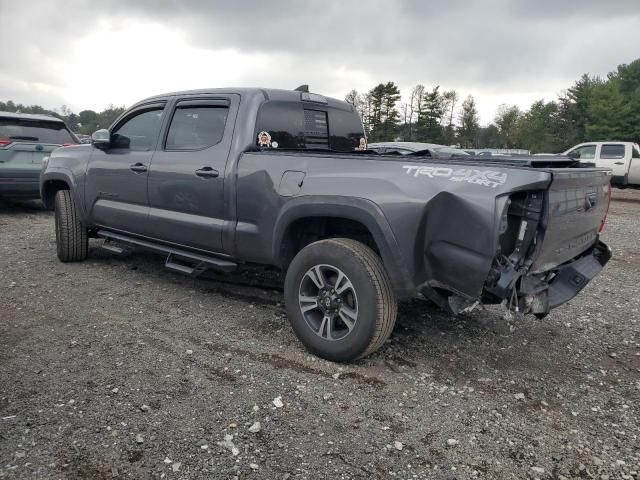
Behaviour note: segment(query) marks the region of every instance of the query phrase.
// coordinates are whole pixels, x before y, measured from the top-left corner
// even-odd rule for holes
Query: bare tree
[[[442,96],[444,100],[444,109],[446,113],[443,117],[443,121],[448,122],[444,125],[444,135],[445,143],[450,145],[454,143],[455,139],[455,128],[453,122],[456,105],[459,98],[458,93],[454,90],[451,90],[443,92]]]
[[[418,84],[412,89],[410,93],[409,106],[409,136],[408,140],[415,140],[415,131],[414,126],[416,122],[418,117],[420,117],[423,103],[422,101],[424,94],[425,88],[423,84]]]

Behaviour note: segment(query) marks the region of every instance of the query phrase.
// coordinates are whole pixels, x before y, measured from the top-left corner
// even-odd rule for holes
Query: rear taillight
[[[1,139],[0,137],[0,147],[2,146],[6,146],[11,144],[12,142],[13,144],[12,140],[8,139]]]
[[[63,146],[61,147],[66,147],[78,145],[74,143],[65,143],[61,145]]]
[[[607,205],[604,216],[601,221],[601,223],[599,229],[599,233],[603,231],[605,227],[608,212],[610,204],[612,191],[611,184],[609,184],[608,187],[607,201]]]

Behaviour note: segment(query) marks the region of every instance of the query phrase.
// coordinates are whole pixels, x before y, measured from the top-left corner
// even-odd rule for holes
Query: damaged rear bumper
[[[612,256],[611,249],[604,243],[598,240],[593,246],[571,261],[546,272],[530,274],[506,268],[499,276],[490,276],[481,298],[475,299],[454,294],[446,297],[424,283],[420,288],[420,293],[450,313],[457,314],[474,309],[480,303],[505,303],[507,308],[524,313],[532,313],[540,317],[546,315],[550,310],[567,302],[573,298],[600,272]]]
[[[520,284],[517,293],[519,299],[524,305],[525,310],[535,314],[546,314],[552,309],[567,302],[577,295],[603,268],[610,259],[612,255],[611,249],[601,241],[597,241],[595,245],[581,256],[568,263],[561,266],[551,272],[534,275],[523,276],[520,280]]]

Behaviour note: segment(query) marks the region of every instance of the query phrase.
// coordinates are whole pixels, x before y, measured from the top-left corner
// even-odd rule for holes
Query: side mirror
[[[94,147],[101,149],[105,149],[109,147],[111,142],[111,137],[110,132],[106,129],[101,129],[94,132],[91,136],[91,142]]]
[[[566,155],[570,158],[575,159],[580,159],[580,152],[575,150],[570,152]]]

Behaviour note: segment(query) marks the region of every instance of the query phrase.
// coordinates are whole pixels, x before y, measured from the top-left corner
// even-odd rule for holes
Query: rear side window
[[[362,123],[358,114],[352,110],[344,110],[340,108],[331,108],[328,113],[329,119],[330,147],[334,150],[348,152],[355,150],[360,145],[360,140],[365,137]]]
[[[62,145],[62,144],[77,143],[77,141],[62,122],[37,121],[18,119],[4,118],[0,118],[0,138],[7,139],[17,143],[24,142],[31,142],[46,143]]]
[[[621,144],[603,144],[601,148],[600,159],[620,159],[624,158],[625,154],[625,145]]]
[[[205,148],[217,144],[222,140],[229,111],[229,107],[217,106],[201,106],[181,107],[179,106],[175,112],[167,135],[166,150],[193,150]]]
[[[633,147],[633,153],[632,158],[636,159],[640,159],[640,148],[636,143]]]
[[[264,103],[260,108],[257,118],[255,136],[256,145],[259,145],[258,135],[262,132],[268,133],[271,138],[271,148],[283,149],[287,148],[300,149],[329,149],[344,152],[352,152],[358,147],[360,140],[364,135],[362,124],[357,113],[342,107],[333,105],[323,106],[310,105],[305,102],[271,100]]]
[[[157,140],[161,123],[162,108],[155,108],[142,111],[133,115],[117,127],[112,134],[112,148],[129,149],[133,151],[146,151],[154,148]]]
[[[305,142],[304,137],[305,125],[303,108],[301,103],[295,102],[267,101],[261,106],[258,113],[256,124],[255,140],[258,145],[258,134],[261,132],[266,132],[271,136],[271,140],[277,142],[278,148],[305,149]]]

